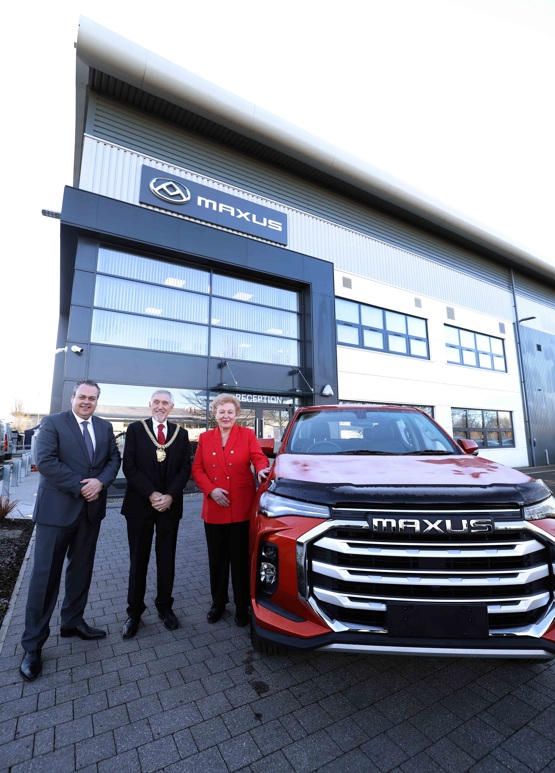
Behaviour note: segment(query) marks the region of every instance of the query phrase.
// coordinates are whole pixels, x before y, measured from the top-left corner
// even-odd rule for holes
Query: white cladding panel
[[[450,432],[452,431],[451,408],[473,408],[512,411],[516,448],[482,450],[480,454],[512,466],[527,465],[525,428],[515,341],[510,315],[501,319],[458,306],[451,308],[454,318],[448,317],[445,303],[430,297],[418,296],[420,306],[416,307],[414,294],[375,281],[352,277],[352,289],[341,288],[343,273],[336,271],[336,292],[346,298],[425,318],[427,322],[430,360],[415,358],[338,345],[339,396],[341,400],[380,402],[391,404],[396,403],[433,406],[435,419]],[[444,327],[448,324],[503,339],[508,372],[497,372],[447,363]],[[501,333],[500,322],[504,325],[505,333]]]

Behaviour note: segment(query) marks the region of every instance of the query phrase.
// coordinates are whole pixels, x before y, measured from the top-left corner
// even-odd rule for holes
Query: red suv
[[[416,409],[385,406],[340,405],[299,408],[286,431],[269,480],[259,489],[251,523],[252,587],[252,644],[266,654],[289,648],[336,650],[365,653],[457,656],[549,658],[555,655],[555,499],[543,482],[479,456],[474,441],[454,440],[428,415]]]

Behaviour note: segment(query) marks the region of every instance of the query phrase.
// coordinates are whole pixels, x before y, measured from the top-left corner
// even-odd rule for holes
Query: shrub
[[[15,500],[11,501],[9,495],[0,495],[0,521],[5,519],[17,506],[19,504],[19,500]]]

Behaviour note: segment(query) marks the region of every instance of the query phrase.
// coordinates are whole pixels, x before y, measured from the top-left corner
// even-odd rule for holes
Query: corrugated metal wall
[[[340,270],[381,281],[401,288],[505,319],[513,319],[510,270],[387,216],[263,163],[180,128],[104,98],[92,95],[86,132],[106,142],[86,138],[82,163],[81,187],[103,195],[138,204],[140,167],[145,161],[174,174],[185,174],[188,178],[287,212],[289,223],[289,249],[330,261]],[[517,296],[534,301],[542,307],[534,312],[545,330],[553,329],[555,293],[524,277],[515,276]],[[519,300],[519,315],[523,315]]]
[[[470,251],[463,250],[407,224],[401,224],[396,218],[377,212],[371,212],[367,207],[297,178],[278,169],[229,149],[193,133],[102,97],[97,97],[89,110],[87,133],[175,165],[222,181],[306,212],[397,246],[410,252],[428,257],[455,268],[463,267],[465,272],[507,288],[509,283],[508,273],[502,266],[484,261]]]
[[[266,205],[270,204],[288,214],[289,236],[289,249],[332,262],[339,270],[384,282],[414,292],[443,300],[448,303],[467,307],[505,319],[512,319],[512,298],[508,291],[494,284],[370,237],[339,225],[287,207],[197,174],[186,172],[186,178]],[[138,204],[141,166],[146,162],[164,171],[184,176],[183,169],[109,143],[86,136],[84,144],[80,188],[130,203]]]
[[[534,329],[520,325],[520,332],[524,365],[526,376],[526,394],[528,401],[532,433],[536,441],[535,450],[536,464],[541,465],[555,462],[555,337]]]

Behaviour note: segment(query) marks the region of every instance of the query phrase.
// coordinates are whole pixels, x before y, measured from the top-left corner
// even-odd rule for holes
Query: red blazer
[[[234,425],[223,449],[219,427],[200,434],[199,441],[192,468],[192,476],[204,496],[201,516],[205,522],[213,524],[226,524],[249,520],[256,489],[255,479],[250,464],[254,466],[256,473],[269,466],[268,460],[262,451],[253,430]],[[230,506],[224,507],[217,504],[209,495],[215,488],[221,488],[229,492]]]

